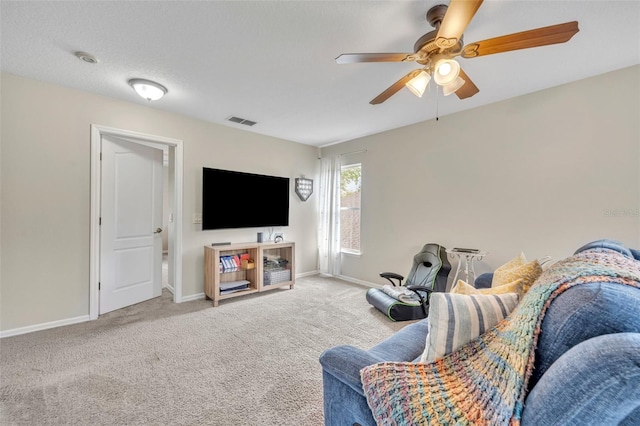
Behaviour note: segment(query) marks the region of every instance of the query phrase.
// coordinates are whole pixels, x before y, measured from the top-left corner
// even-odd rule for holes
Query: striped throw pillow
[[[429,310],[429,332],[426,339],[426,346],[421,358],[422,363],[431,362],[453,351],[476,338],[508,316],[518,303],[518,295],[514,293],[509,293],[497,295],[467,295],[447,293],[432,293],[430,297]]]

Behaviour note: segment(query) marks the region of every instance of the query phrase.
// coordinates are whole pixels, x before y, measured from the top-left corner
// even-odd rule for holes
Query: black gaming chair
[[[369,303],[388,316],[391,320],[398,321],[421,319],[427,317],[428,313],[429,297],[432,292],[446,292],[447,280],[451,267],[447,257],[445,247],[438,244],[429,243],[423,246],[422,250],[414,256],[412,267],[405,282],[404,287],[414,292],[420,300],[420,305],[407,304],[392,297],[380,289],[372,288],[367,291],[366,298]],[[379,275],[386,279],[395,287],[401,287],[404,277],[396,273],[388,272],[383,272]]]

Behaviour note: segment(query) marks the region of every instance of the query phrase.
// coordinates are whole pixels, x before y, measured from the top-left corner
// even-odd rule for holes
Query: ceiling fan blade
[[[375,98],[369,102],[370,104],[375,105],[379,104],[385,101],[404,87],[406,83],[418,74],[421,70],[420,69],[411,71],[385,90]]]
[[[484,0],[451,0],[444,17],[440,25],[435,41],[437,46],[441,48],[449,48],[457,44],[466,28],[481,5]]]
[[[482,56],[510,51],[554,44],[563,43],[572,38],[579,30],[577,21],[571,21],[566,23],[535,29],[489,39],[473,43],[467,44],[463,50],[461,56],[465,58],[472,58],[478,56]]]
[[[465,84],[459,89],[455,92],[458,98],[462,100],[471,97],[480,91],[477,87],[464,71],[460,68],[459,76],[465,80]]]
[[[414,54],[402,53],[358,53],[354,54],[342,54],[336,58],[336,63],[341,64],[359,63],[368,62],[396,62],[413,61],[415,56]]]

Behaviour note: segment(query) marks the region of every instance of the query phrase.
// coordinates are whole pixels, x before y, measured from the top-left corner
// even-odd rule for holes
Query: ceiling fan
[[[459,99],[469,98],[480,91],[454,58],[460,56],[465,59],[510,51],[554,44],[563,43],[572,38],[579,30],[577,21],[544,27],[507,35],[467,44],[463,44],[463,33],[484,0],[451,0],[449,5],[436,5],[427,11],[426,20],[436,29],[425,34],[417,40],[414,46],[414,53],[366,53],[342,54],[335,59],[338,64],[344,64],[368,62],[405,62],[414,61],[424,67],[411,71],[370,101],[370,105],[380,104],[406,86],[416,96],[421,97],[431,79],[441,87],[445,96],[455,93]]]

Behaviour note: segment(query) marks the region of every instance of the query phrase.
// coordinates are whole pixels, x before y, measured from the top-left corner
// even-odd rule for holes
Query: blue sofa
[[[544,318],[536,352],[535,365],[522,417],[522,426],[569,425],[640,425],[640,289],[606,282],[596,282],[573,287],[559,295],[551,304]],[[366,351],[350,346],[339,346],[326,350],[320,357],[323,373],[323,386],[325,426],[376,425],[365,398],[360,378],[360,370],[367,365],[388,361],[417,362],[423,352],[428,328],[428,318],[407,326],[374,347]],[[600,240],[581,247],[577,252],[597,247],[617,251],[640,261],[640,251],[629,249],[614,241]],[[491,275],[484,274],[475,282],[478,287],[490,286]]]

